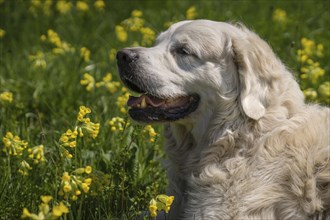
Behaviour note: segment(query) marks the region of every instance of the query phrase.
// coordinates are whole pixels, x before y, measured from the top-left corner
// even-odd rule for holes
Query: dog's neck
[[[240,125],[243,121],[243,115],[238,111],[239,107],[232,105],[232,109],[221,110],[222,106],[217,106],[217,111],[213,109],[203,109],[202,111],[201,117],[192,119],[186,119],[180,122],[172,123],[165,125],[165,133],[166,149],[172,168],[176,169],[176,172],[189,175],[195,172],[194,167],[198,165],[201,161],[201,158],[205,152],[207,152],[210,147],[220,142],[233,132],[237,130]]]

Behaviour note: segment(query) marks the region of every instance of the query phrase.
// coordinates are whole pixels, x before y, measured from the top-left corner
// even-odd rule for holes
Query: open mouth
[[[198,105],[200,99],[198,95],[188,95],[180,96],[173,98],[162,98],[154,96],[150,94],[144,89],[132,82],[127,80],[123,80],[124,84],[130,89],[138,93],[143,93],[139,97],[131,96],[129,98],[127,104],[130,108],[129,110],[129,114],[131,118],[137,121],[149,123],[153,122],[157,122],[174,121],[181,119],[188,115],[197,109]]]
[[[162,99],[148,94],[143,94],[139,97],[130,96],[127,103],[130,108],[129,113],[132,118],[137,121],[146,122],[156,122],[175,121],[183,118],[191,113],[197,109],[199,100],[199,96],[195,95],[180,96],[175,98]]]

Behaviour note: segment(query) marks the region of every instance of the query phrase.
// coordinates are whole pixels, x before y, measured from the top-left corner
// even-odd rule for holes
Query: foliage
[[[271,44],[277,54],[295,74],[308,101],[330,104],[329,54],[330,24],[330,6],[328,1],[265,1],[261,0],[227,1],[148,1],[72,0],[0,0],[0,219],[18,219],[22,217],[39,219],[147,219],[156,216],[156,210],[170,211],[170,205],[175,198],[165,195],[166,179],[163,164],[165,157],[162,149],[161,128],[157,125],[139,125],[131,121],[127,116],[126,102],[130,94],[119,82],[115,58],[117,50],[129,46],[151,46],[157,35],[171,24],[180,20],[203,18],[222,21],[239,21],[253,29]]]

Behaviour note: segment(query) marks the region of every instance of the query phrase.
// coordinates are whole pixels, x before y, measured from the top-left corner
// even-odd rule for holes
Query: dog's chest
[[[279,162],[275,162],[271,165],[261,165],[257,166],[249,160],[237,157],[229,159],[221,164],[207,166],[198,176],[193,177],[188,181],[187,202],[184,209],[188,220],[192,215],[197,219],[237,219],[246,217],[248,212],[251,213],[255,209],[260,209],[269,208],[273,206],[278,202],[285,197],[285,193],[281,191],[281,185],[284,174],[282,171],[284,166]]]

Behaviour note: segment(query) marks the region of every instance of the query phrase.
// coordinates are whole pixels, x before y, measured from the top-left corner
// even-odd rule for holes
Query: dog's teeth
[[[145,99],[147,98],[143,97],[143,99],[142,99],[140,107],[143,109],[147,107],[146,100]]]

